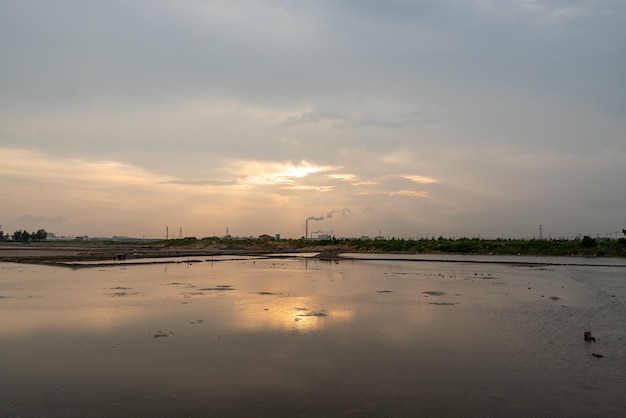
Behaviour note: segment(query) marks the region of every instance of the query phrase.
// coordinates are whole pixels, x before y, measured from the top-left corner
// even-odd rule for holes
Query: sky
[[[234,236],[280,235],[285,238],[302,238],[309,217],[309,235],[329,234],[338,238],[382,235],[389,238],[460,237],[553,238],[620,233],[626,226],[626,1],[617,0],[121,0],[2,0],[0,9],[0,224],[5,232],[40,229],[66,236],[203,237],[229,233]]]

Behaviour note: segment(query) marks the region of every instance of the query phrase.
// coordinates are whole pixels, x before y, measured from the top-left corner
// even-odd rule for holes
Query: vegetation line
[[[626,257],[626,238],[612,239],[596,239],[586,236],[581,239],[533,239],[527,240],[513,239],[450,238],[365,240],[353,239],[330,239],[324,240],[302,239],[276,239],[267,237],[238,239],[234,238],[227,239],[214,237],[198,239],[194,237],[157,241],[136,240],[132,241],[23,241],[5,240],[0,243],[0,261],[10,262],[43,263],[57,264],[74,262],[158,258],[236,255],[245,256],[273,255],[299,253],[322,253],[321,257],[341,253],[367,253],[373,256],[378,253],[401,254],[525,255],[532,256],[622,257]]]

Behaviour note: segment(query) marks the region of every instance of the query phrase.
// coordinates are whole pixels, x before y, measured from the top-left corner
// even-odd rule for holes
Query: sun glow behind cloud
[[[243,161],[238,163],[238,174],[242,179],[240,183],[247,186],[260,185],[293,185],[298,179],[302,179],[308,175],[335,169],[333,166],[318,166],[303,160],[298,164],[294,164],[290,162],[274,162],[252,161]]]

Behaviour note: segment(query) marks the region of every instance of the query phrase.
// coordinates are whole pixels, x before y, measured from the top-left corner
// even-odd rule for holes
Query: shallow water
[[[74,269],[0,263],[0,415],[7,416],[504,416],[623,416],[626,408],[626,268],[571,265],[519,265],[421,261],[371,260],[260,259],[134,266],[112,266]],[[583,342],[583,331],[590,330],[599,340],[594,343]],[[601,359],[591,355],[592,351],[604,354]]]

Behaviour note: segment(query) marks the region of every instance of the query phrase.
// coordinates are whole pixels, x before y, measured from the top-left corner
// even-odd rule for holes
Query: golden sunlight
[[[311,174],[336,169],[332,166],[317,166],[303,160],[298,164],[279,162],[245,161],[239,162],[239,175],[243,177],[242,184],[249,185],[265,185],[290,184],[294,182],[294,179],[303,178]]]
[[[278,297],[272,299],[271,304],[264,300],[248,303],[248,309],[238,312],[240,319],[231,323],[238,324],[243,328],[261,332],[265,330],[278,331],[290,331],[295,330],[308,332],[318,330],[329,326],[333,326],[340,322],[348,322],[354,320],[354,312],[346,309],[320,310],[314,310],[321,303],[316,297]],[[260,311],[264,313],[259,315]]]

